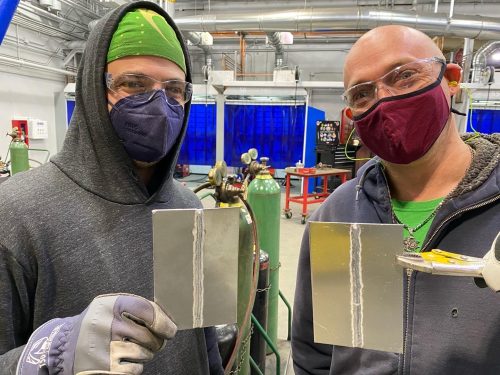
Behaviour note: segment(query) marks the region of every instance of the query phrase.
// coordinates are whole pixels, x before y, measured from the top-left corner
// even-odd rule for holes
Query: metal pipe
[[[276,53],[283,54],[283,47],[280,40],[280,33],[278,32],[269,32],[271,33],[267,33],[267,35],[269,43],[270,44],[275,48],[276,52]]]
[[[70,7],[75,8],[86,13],[92,17],[90,18],[97,18],[95,19],[101,18],[101,15],[86,7],[81,5],[76,2],[68,0],[59,0],[63,3],[70,6]],[[105,8],[101,8],[102,11]]]
[[[280,68],[283,64],[283,57],[284,53],[283,51],[283,47],[280,40],[280,33],[278,32],[270,32],[272,33],[267,33],[268,40],[271,45],[275,48],[275,64],[274,64],[276,68]]]
[[[173,18],[175,17],[175,0],[165,0],[166,6],[165,10],[166,10],[169,15]]]
[[[76,73],[61,69],[51,67],[38,64],[19,59],[15,59],[7,57],[1,56],[0,57],[0,62],[2,61],[15,64],[22,66],[20,67],[26,66],[42,70],[58,73],[76,77],[77,75]]]
[[[225,11],[228,9],[236,10],[255,11],[264,7],[268,9],[304,9],[305,7],[331,7],[333,2],[337,7],[347,7],[355,5],[360,6],[380,6],[380,0],[334,0],[307,0],[306,4],[303,0],[283,0],[272,2],[267,2],[246,1],[236,2],[229,0],[227,1],[218,1],[211,4],[211,11]],[[177,11],[200,11],[207,10],[206,3],[192,1],[190,2],[184,2],[178,4]],[[395,0],[390,3],[396,6],[412,6],[417,1],[413,0]],[[420,0],[419,4],[433,4],[436,0]],[[494,0],[489,1],[494,3]]]
[[[204,31],[213,32],[238,30],[246,32],[259,31],[263,32],[282,31],[298,31],[303,32],[316,31],[357,30],[367,30],[377,26],[389,24],[407,25],[428,32],[434,32],[446,36],[452,36],[482,39],[494,39],[500,37],[500,23],[498,18],[459,15],[450,20],[446,14],[419,13],[410,11],[401,11],[371,10],[359,7],[355,8],[334,8],[295,10],[263,13],[229,14],[210,14],[188,17],[181,17],[176,19],[176,24],[184,31]]]
[[[40,21],[33,20],[32,18],[15,14],[12,23],[17,24],[30,30],[37,31],[44,35],[56,37],[67,40],[72,40],[76,39],[85,40],[86,38],[70,33],[49,25],[41,23]]]
[[[58,22],[62,24],[65,23],[85,31],[89,31],[87,27],[81,24],[59,16],[34,6],[28,3],[21,2],[18,7],[20,9],[26,10],[26,11],[54,21]]]
[[[453,16],[454,6],[455,0],[451,0],[450,5],[450,10],[449,14],[450,20]]]
[[[487,64],[486,58],[492,52],[500,47],[500,41],[493,41],[483,45],[476,53],[473,60],[473,75],[472,82],[479,82],[481,75],[482,71],[486,68]]]
[[[193,32],[189,32],[184,34],[189,41],[195,46],[199,48],[204,52],[205,58],[205,65],[211,67],[212,65],[212,50],[211,46],[209,46],[202,44],[202,40],[201,35],[198,34],[200,33]]]

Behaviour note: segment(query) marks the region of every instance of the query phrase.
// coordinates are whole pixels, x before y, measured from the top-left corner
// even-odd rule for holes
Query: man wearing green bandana
[[[153,301],[153,268],[151,211],[155,209],[198,208],[201,204],[194,194],[173,179],[173,172],[186,129],[192,91],[189,57],[181,36],[174,23],[163,10],[152,2],[133,2],[120,7],[103,17],[91,32],[78,72],[75,109],[62,150],[48,163],[36,169],[14,176],[0,187],[0,216],[5,223],[15,223],[0,240],[0,375],[71,374],[223,374],[213,328],[179,331],[168,315],[168,306],[160,306]],[[23,201],[18,200],[20,186],[23,190]]]

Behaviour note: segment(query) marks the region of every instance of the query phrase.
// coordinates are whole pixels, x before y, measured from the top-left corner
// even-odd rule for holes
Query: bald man
[[[483,258],[500,229],[499,184],[500,135],[459,135],[452,109],[452,96],[457,93],[462,71],[458,65],[446,63],[444,56],[428,36],[414,29],[400,26],[385,26],[371,30],[356,42],[347,56],[344,70],[345,100],[361,140],[377,157],[368,162],[358,173],[357,177],[338,188],[311,217],[311,221],[402,224],[404,229],[403,251],[418,252],[437,248]],[[404,353],[400,354],[314,343],[309,250],[309,228],[306,227],[300,254],[295,298],[292,343],[294,366],[296,375],[309,374],[496,374],[500,373],[500,298],[490,290],[477,288],[472,279],[431,275],[414,271],[404,272]]]

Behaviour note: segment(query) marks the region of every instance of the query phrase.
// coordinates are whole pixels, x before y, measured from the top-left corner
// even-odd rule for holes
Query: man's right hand
[[[38,328],[31,336],[18,362],[16,375],[60,374],[116,374],[137,375],[143,372],[143,363],[152,359],[155,352],[159,351],[169,339],[174,338],[177,328],[175,324],[157,304],[139,296],[127,294],[111,294],[96,297],[84,312],[74,317],[50,320]]]

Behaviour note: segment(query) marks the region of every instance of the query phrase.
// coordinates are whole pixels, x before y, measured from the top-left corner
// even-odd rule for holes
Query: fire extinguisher
[[[12,175],[24,171],[29,170],[30,166],[29,167],[28,147],[24,141],[21,137],[17,128],[13,128],[11,133],[6,134],[12,137],[12,140],[10,144],[9,149],[11,164],[10,162],[11,172]]]

